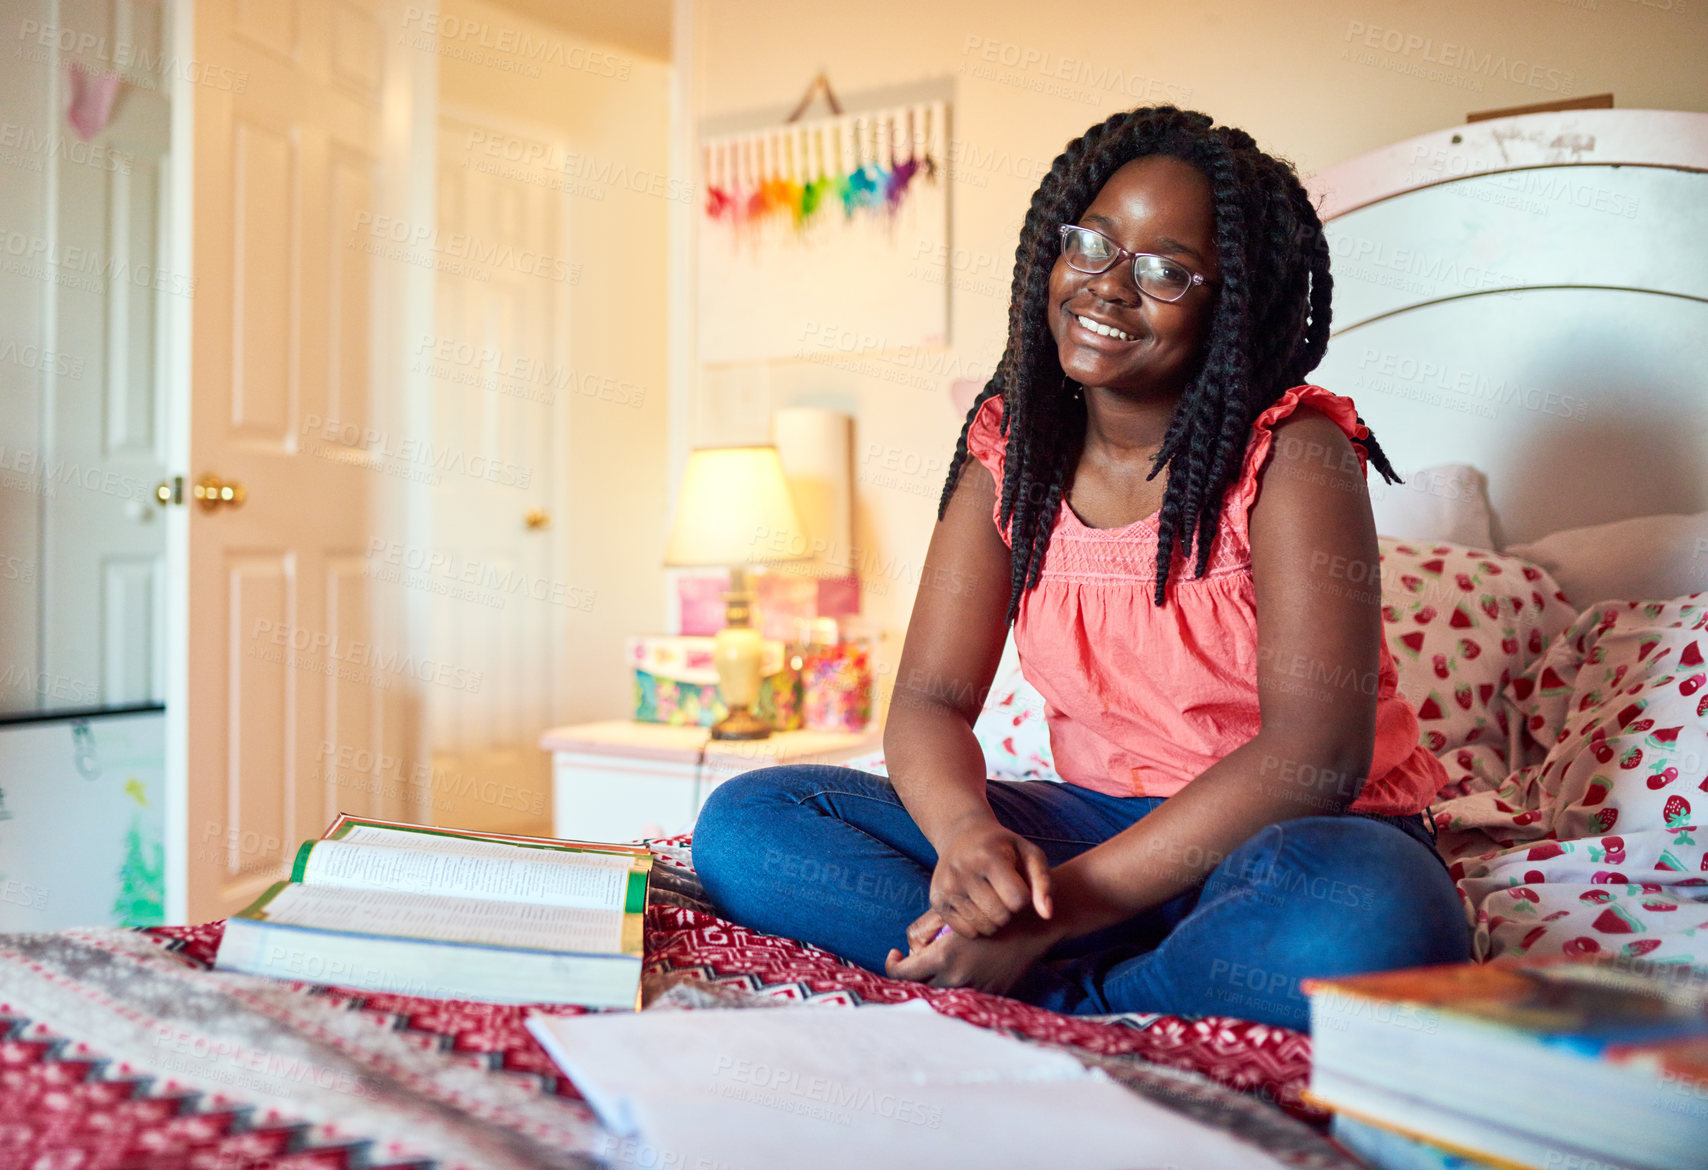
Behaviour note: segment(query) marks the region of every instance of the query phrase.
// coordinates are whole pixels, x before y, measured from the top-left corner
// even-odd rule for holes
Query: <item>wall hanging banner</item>
[[[949,104],[939,101],[796,123],[703,141],[699,260],[701,361],[726,362],[792,357],[826,360],[850,353],[947,344],[947,290],[944,280],[948,222],[946,154]]]
[[[113,105],[121,84],[121,78],[115,73],[95,74],[88,71],[78,62],[74,61],[68,65],[68,87],[70,98],[66,117],[82,141],[88,141],[105,128],[110,120]]]

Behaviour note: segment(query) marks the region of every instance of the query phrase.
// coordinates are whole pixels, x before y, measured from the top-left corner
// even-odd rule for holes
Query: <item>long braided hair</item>
[[[1013,623],[1023,591],[1036,584],[1086,421],[1084,398],[1065,393],[1065,377],[1047,318],[1050,274],[1059,251],[1058,224],[1076,222],[1112,175],[1127,161],[1159,153],[1196,166],[1211,183],[1222,286],[1204,348],[1167,428],[1150,476],[1169,469],[1158,526],[1154,605],[1161,606],[1176,544],[1184,557],[1196,546],[1196,577],[1205,573],[1222,509],[1222,493],[1240,472],[1253,420],[1320,362],[1330,334],[1330,253],[1319,218],[1291,163],[1260,151],[1249,135],[1200,113],[1165,105],[1116,113],[1067,145],[1033,195],[1017,247],[1005,351],[992,377],[968,410],[937,512],[942,520],[968,454],[967,433],[981,405],[995,394],[1003,397],[1002,432],[1008,438],[999,519],[1011,536],[1012,583],[1007,623]],[[1359,441],[1369,460],[1390,483],[1398,479],[1373,436]]]

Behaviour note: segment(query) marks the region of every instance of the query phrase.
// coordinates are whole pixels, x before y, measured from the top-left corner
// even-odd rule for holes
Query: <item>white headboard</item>
[[[1352,398],[1401,475],[1438,463],[1467,462],[1487,474],[1499,544],[1532,540],[1557,529],[1653,513],[1708,511],[1708,114],[1647,110],[1586,110],[1498,118],[1418,136],[1331,167],[1306,181],[1330,235],[1334,282],[1332,339],[1324,360],[1308,379]]]

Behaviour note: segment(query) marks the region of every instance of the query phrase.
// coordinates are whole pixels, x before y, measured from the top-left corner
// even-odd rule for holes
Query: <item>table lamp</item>
[[[750,622],[747,565],[809,559],[802,527],[776,447],[766,445],[701,448],[690,453],[666,550],[666,567],[729,567],[731,588],[725,593],[726,625],[714,636],[713,657],[720,693],[729,714],[710,728],[712,739],[745,740],[769,738],[774,728],[749,709],[757,702],[762,676],[762,637]]]

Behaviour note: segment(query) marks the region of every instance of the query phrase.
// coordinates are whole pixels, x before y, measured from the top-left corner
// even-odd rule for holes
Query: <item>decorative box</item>
[[[709,636],[637,636],[627,639],[628,660],[634,672],[635,720],[682,726],[709,726],[724,718],[729,712],[719,693],[712,653],[714,638]],[[767,639],[763,643],[762,680],[753,713],[780,731],[797,729],[801,726],[800,665],[785,654],[783,642]]]
[[[833,577],[819,577],[789,572],[786,568],[780,571],[753,571],[749,576],[754,624],[765,638],[783,640],[790,638],[796,620],[853,615],[860,609],[860,580],[856,574]],[[728,571],[715,570],[704,573],[682,573],[676,583],[681,632],[685,635],[711,635],[724,626],[726,611],[724,595],[728,588]]]
[[[865,620],[856,616],[840,619],[823,617],[804,624],[797,637],[802,657],[801,676],[803,723],[812,731],[863,732],[871,721],[874,690],[872,640]]]

